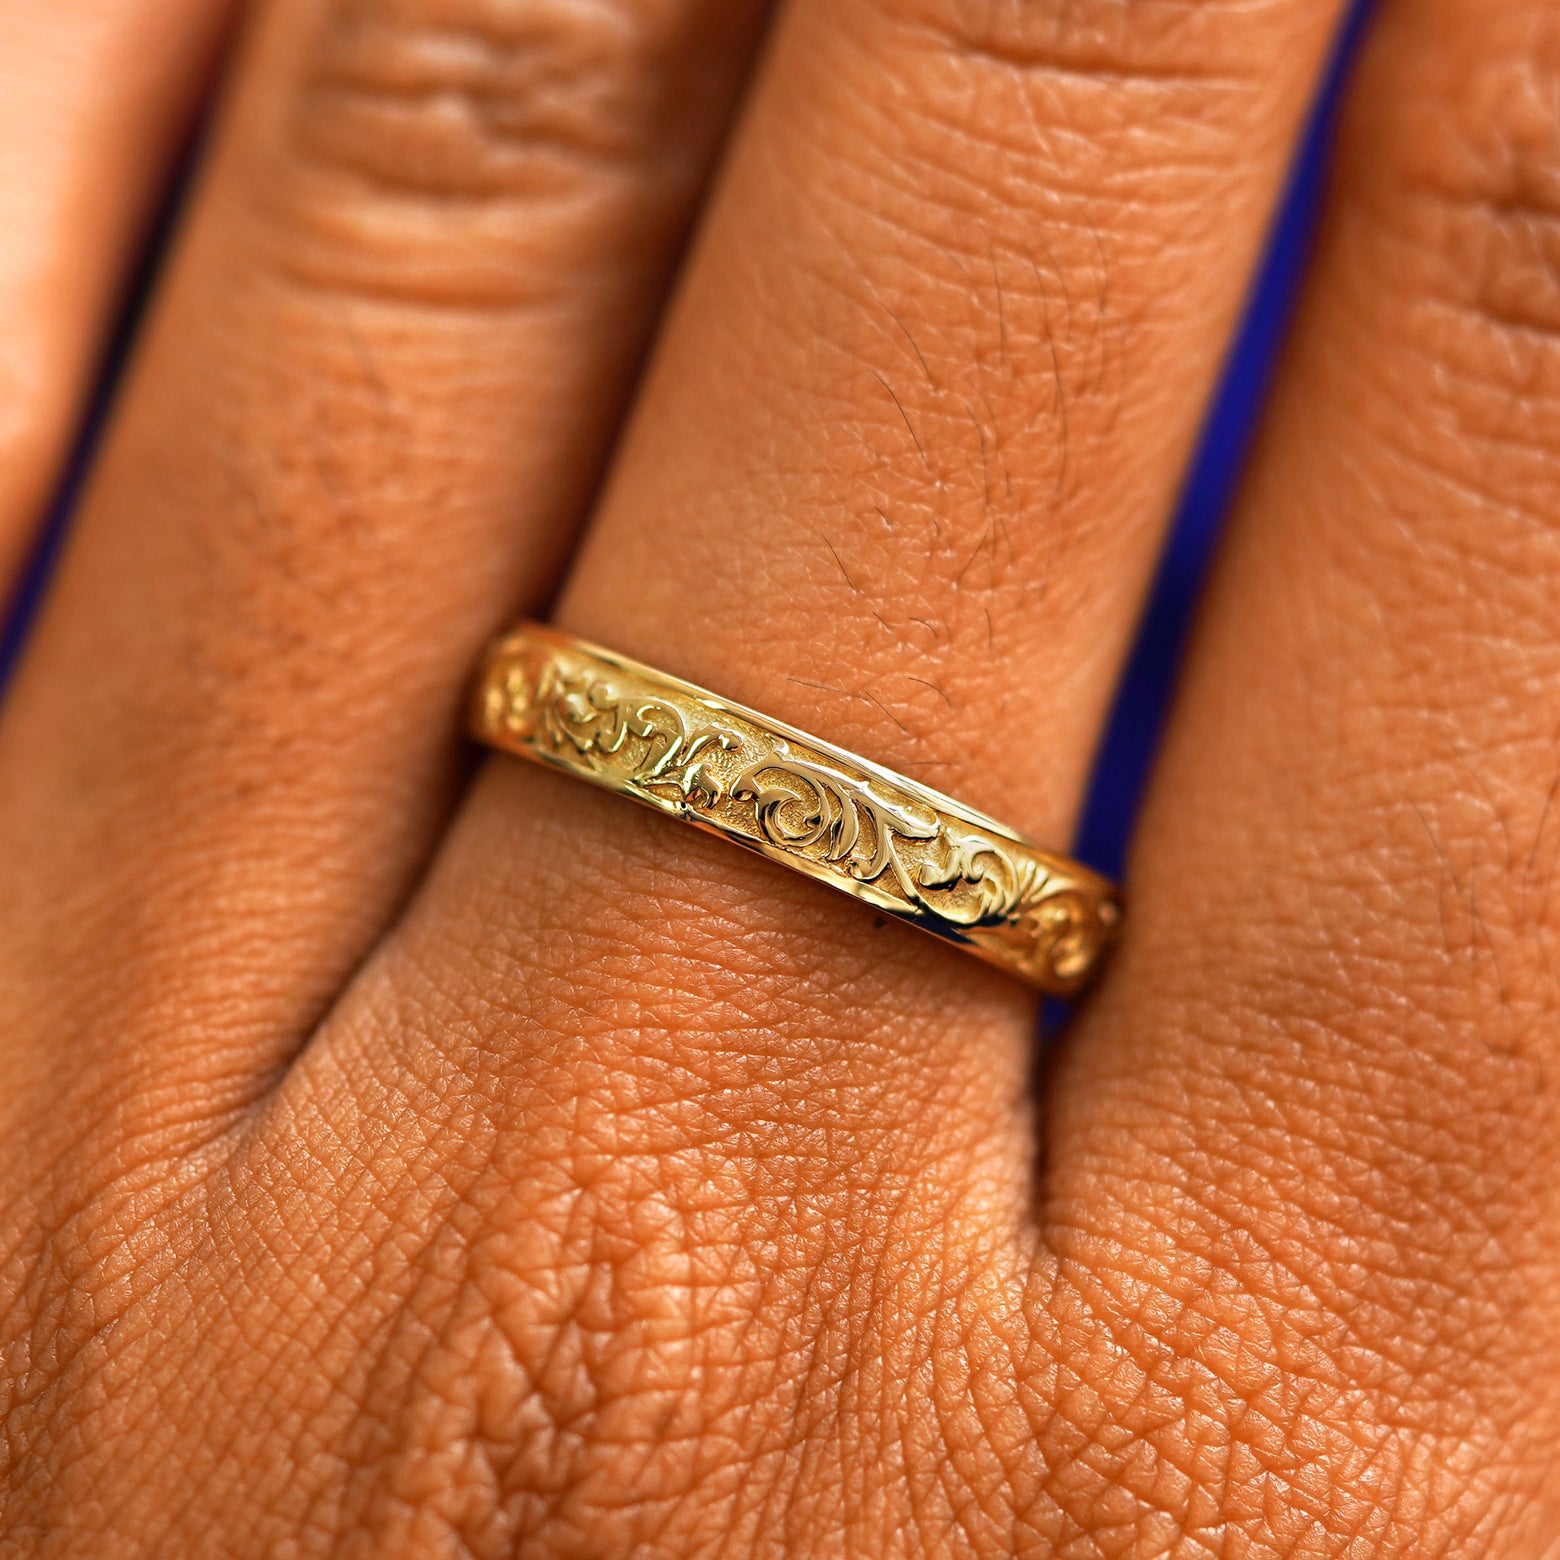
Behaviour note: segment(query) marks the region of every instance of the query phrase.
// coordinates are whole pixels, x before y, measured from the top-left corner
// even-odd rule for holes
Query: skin
[[[1560,681],[1560,33],[1549,0],[1384,0],[1354,84],[1315,268],[1190,661],[1136,849],[1122,956],[1042,1070],[1031,998],[999,975],[786,872],[537,768],[469,759],[457,727],[481,642],[521,611],[556,621],[938,785],[1045,841],[1065,841],[1183,466],[1338,14],[1325,0],[795,0],[775,14],[739,0],[271,0],[243,15],[203,164],[42,619],[0,715],[0,1549],[16,1556],[1081,1557],[1550,1557],[1560,1554],[1560,1024],[1556,681]],[[9,320],[4,397],[0,530],[21,546],[47,487],[130,251],[202,92],[226,17],[176,0],[99,0],[89,41],[71,8],[0,0],[0,57],[52,61],[0,107],[1,316]]]

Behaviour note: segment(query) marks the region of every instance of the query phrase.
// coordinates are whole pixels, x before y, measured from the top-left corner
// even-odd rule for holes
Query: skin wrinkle
[[[295,164],[286,180],[254,183],[267,218],[258,234],[279,274],[308,291],[481,315],[504,310],[557,308],[561,278],[554,257],[563,248],[579,273],[574,289],[601,271],[599,285],[612,286],[626,258],[612,240],[625,205],[651,230],[695,194],[705,163],[700,134],[726,88],[723,71],[700,73],[691,66],[751,32],[752,7],[711,8],[698,46],[688,48],[689,7],[678,0],[617,0],[598,6],[555,0],[543,8],[474,5],[465,21],[445,15],[437,25],[420,4],[316,0],[317,36],[312,42],[278,40],[272,52],[308,52],[302,91],[253,113],[292,116],[267,132]],[[528,107],[510,121],[493,109],[494,95]]]
[[[640,4],[633,22],[603,7],[599,22],[584,26],[585,7],[554,7],[554,13],[510,13],[530,26],[507,32],[498,7],[448,27],[419,12],[395,21],[367,6],[332,6],[298,108],[297,145],[321,163],[395,194],[457,200],[507,192],[563,194],[577,186],[581,166],[590,178],[630,161],[653,134],[639,119],[650,105],[639,87],[657,76],[644,62],[666,45],[646,24],[653,7]]]

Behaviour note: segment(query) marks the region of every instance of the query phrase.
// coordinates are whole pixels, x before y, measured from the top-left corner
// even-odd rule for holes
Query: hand
[[[1141,594],[1339,8],[1323,0],[790,0],[775,29],[600,501],[590,501],[764,18],[754,0],[267,0],[245,22],[204,159],[50,598],[0,719],[0,1333],[4,1554],[22,1556],[1159,1557],[1553,1556],[1560,1531],[1560,1025],[1556,690],[1560,685],[1560,41],[1550,0],[1386,0],[1355,84],[1320,253],[1142,823],[1122,955],[1033,1092],[1034,1003],[1008,979],[795,876],[563,778],[504,759],[467,773],[458,712],[483,640],[553,596],[561,624],[882,761],[1064,847]],[[226,22],[210,0],[10,0],[0,5],[4,515],[13,558],[59,463],[97,332]]]

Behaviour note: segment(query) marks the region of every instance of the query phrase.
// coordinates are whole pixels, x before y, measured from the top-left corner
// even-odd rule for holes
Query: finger
[[[1551,8],[1529,0],[1399,0],[1385,8],[1356,92],[1322,253],[1250,487],[1210,607],[1137,854],[1134,937],[1110,990],[1072,1045],[1053,1105],[1052,1238],[1121,1327],[1158,1347],[1188,1343],[1228,1404],[1259,1392],[1263,1424],[1220,1469],[1229,1489],[1242,1468],[1267,1470],[1276,1507],[1304,1499],[1305,1465],[1335,1470],[1329,1533],[1345,1532],[1348,1511],[1380,1511],[1372,1542],[1385,1553],[1434,1533],[1447,1553],[1487,1530],[1503,1555],[1545,1553],[1557,1528],[1552,1446],[1560,1417],[1556,1061],[1556,687],[1560,685],[1560,491],[1559,38]],[[1277,1518],[1253,1514],[1249,1542],[1277,1544]]]
[[[21,552],[55,481],[111,313],[151,206],[163,186],[178,139],[185,131],[231,7],[196,0],[68,0],[43,6],[7,0],[0,7],[0,317],[6,325],[0,352],[0,603],[6,599]]]
[[[168,1064],[212,1080],[215,1109],[293,1047],[382,924],[425,853],[455,780],[459,693],[481,641],[505,615],[548,591],[599,462],[762,12],[724,0],[433,4],[426,0],[283,0],[267,8],[244,55],[211,164],[121,407],[71,553],[0,730],[0,856],[7,879],[0,953],[25,975],[45,1033],[79,1025],[83,971],[118,967],[129,991],[153,993],[111,1040],[156,1070]],[[69,1064],[78,1077],[97,1042],[82,1036]]]
[[[890,1551],[890,1534],[974,1531],[995,1552],[1045,1553],[1079,1529],[1044,1461],[1060,1447],[1067,1413],[1041,1438],[1027,1414],[1044,1395],[1032,1369],[1020,1378],[1023,1211],[1031,1146],[1024,1123],[1033,1005],[999,977],[780,870],[555,776],[503,763],[487,772],[406,920],[286,1084],[260,1156],[311,1144],[307,1222],[365,1165],[392,1189],[387,1225],[418,1244],[420,1269],[351,1317],[383,1368],[361,1387],[361,1432],[374,1452],[357,1515],[420,1456],[459,1456],[423,1383],[470,1380],[481,1348],[511,1351],[515,1379],[482,1404],[508,1459],[496,1495],[521,1547],[697,1553],[700,1544],[802,1553]],[[1104,697],[1332,17],[1321,4],[1004,8],[802,1],[788,11],[610,490],[563,600],[566,624],[984,805],[1044,840],[1064,839]],[[490,1329],[442,1281],[471,1262],[500,1311]]]

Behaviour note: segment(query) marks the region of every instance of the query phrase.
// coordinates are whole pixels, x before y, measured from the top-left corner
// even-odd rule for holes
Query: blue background
[[[1098,758],[1077,844],[1078,855],[1113,875],[1119,875],[1202,583],[1255,426],[1308,254],[1324,180],[1331,131],[1340,91],[1364,28],[1371,0],[1356,0],[1346,21],[1294,169],[1218,392],[1213,399],[1158,575]],[[4,693],[62,542],[160,256],[171,228],[187,167],[173,182],[173,195],[131,291],[68,471],[14,601],[0,628],[0,697]]]

